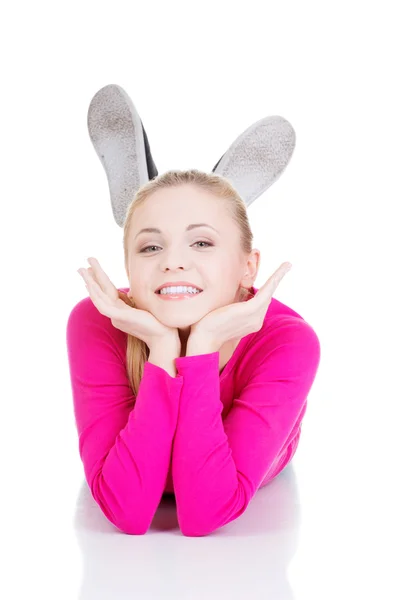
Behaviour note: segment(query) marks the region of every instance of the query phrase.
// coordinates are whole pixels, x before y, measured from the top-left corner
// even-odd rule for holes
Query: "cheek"
[[[214,279],[215,280],[222,284],[223,289],[228,290],[236,289],[237,285],[238,285],[241,278],[241,272],[238,267],[230,262],[226,262],[218,265],[216,271]]]
[[[129,283],[130,287],[130,294],[132,298],[135,302],[142,302],[148,300],[149,294],[153,292],[150,283],[141,278],[136,275],[130,277]]]
[[[145,290],[149,285],[150,281],[149,274],[149,270],[146,271],[144,268],[135,268],[131,270],[130,279],[130,283],[133,287],[139,291]]]

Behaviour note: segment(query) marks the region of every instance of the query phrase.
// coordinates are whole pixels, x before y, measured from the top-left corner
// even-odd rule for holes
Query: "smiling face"
[[[190,334],[190,326],[215,309],[238,301],[240,289],[247,271],[254,278],[259,256],[259,250],[253,250],[250,259],[241,252],[240,245],[240,230],[228,212],[226,202],[210,193],[190,184],[184,184],[155,191],[135,211],[129,234],[129,253],[128,257],[130,290],[128,294],[134,301],[136,307],[150,312],[164,325],[178,329],[182,340]],[[160,286],[171,281],[188,281],[203,290],[198,296],[177,300],[164,300],[154,291]],[[157,228],[160,232],[140,232],[147,228]],[[194,227],[195,224],[208,224],[200,227]]]

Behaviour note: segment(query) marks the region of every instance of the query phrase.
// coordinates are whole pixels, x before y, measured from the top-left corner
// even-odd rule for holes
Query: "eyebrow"
[[[186,231],[189,231],[196,228],[203,227],[207,227],[212,229],[218,234],[219,232],[213,227],[212,226],[205,223],[200,223],[196,224],[191,224],[187,226]],[[145,233],[157,233],[161,234],[163,232],[157,228],[151,227],[147,227],[149,228],[145,228],[141,229],[134,239],[136,239],[140,234]]]

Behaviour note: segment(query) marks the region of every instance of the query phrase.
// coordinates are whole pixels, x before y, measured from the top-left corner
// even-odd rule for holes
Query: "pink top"
[[[309,392],[316,375],[320,359],[320,344],[315,332],[300,315],[273,297],[261,330],[243,337],[223,370],[219,374],[219,352],[174,359],[178,375],[172,377],[163,369],[146,361],[138,395],[134,396],[126,371],[126,334],[112,325],[111,319],[102,315],[88,296],[73,307],[67,322],[67,345],[75,418],[79,439],[79,450],[86,478],[93,497],[108,520],[127,534],[144,534],[149,528],[163,493],[175,493],[178,521],[182,534],[190,536],[205,535],[234,520],[243,513],[257,490],[280,472],[292,458],[297,448]],[[126,293],[130,288],[118,288]]]

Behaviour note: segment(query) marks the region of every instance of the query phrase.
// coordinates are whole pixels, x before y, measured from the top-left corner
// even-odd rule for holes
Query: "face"
[[[258,253],[256,249],[249,260],[242,255],[239,243],[240,233],[236,224],[227,212],[226,204],[212,194],[189,184],[158,190],[148,197],[142,206],[137,209],[130,229],[128,262],[130,290],[127,294],[134,300],[136,307],[151,312],[160,322],[169,327],[178,329],[183,342],[189,335],[191,326],[213,310],[238,301],[241,285],[250,284],[244,276],[250,269],[250,276],[254,279]],[[188,281],[204,291],[193,297],[176,300],[163,300],[155,291],[159,286],[172,281]],[[145,228],[158,228],[160,232],[140,232]],[[191,224],[207,223],[201,227],[187,229]]]

